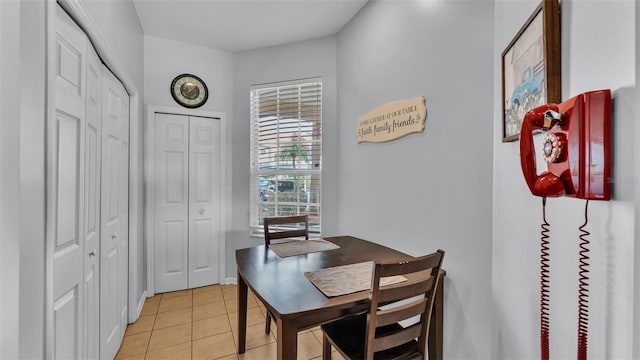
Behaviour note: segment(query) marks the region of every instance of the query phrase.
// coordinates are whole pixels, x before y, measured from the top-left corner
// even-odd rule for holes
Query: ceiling
[[[211,48],[232,52],[284,44],[336,34],[369,0],[133,0],[139,18],[145,35],[189,43]]]

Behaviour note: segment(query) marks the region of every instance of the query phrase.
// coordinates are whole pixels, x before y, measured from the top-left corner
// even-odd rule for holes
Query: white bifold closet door
[[[52,266],[51,299],[47,313],[48,329],[54,331],[49,337],[52,345],[48,349],[54,358],[78,359],[83,357],[84,311],[89,310],[85,303],[84,268],[85,258],[85,225],[82,219],[85,212],[85,178],[84,130],[86,125],[85,103],[86,99],[86,68],[87,38],[65,12],[58,7],[56,16],[55,59],[55,112],[53,118],[49,120],[47,130],[48,143],[47,198],[47,255]]]
[[[80,359],[114,358],[123,338],[127,322],[128,270],[128,172],[129,146],[129,98],[123,86],[102,63],[88,38],[61,7],[57,5],[56,12],[53,67],[55,74],[54,113],[47,126],[47,262],[52,265],[48,275],[46,326],[47,358]]]
[[[129,117],[129,98],[122,84],[107,68],[103,66],[102,109],[101,215],[101,224],[100,291],[101,295],[100,330],[101,343],[100,348],[101,358],[114,358],[119,348],[127,325],[128,269],[128,219]]]
[[[155,117],[155,172],[154,176],[155,192],[154,241],[155,255],[155,293],[164,292],[197,287],[217,283],[219,279],[220,205],[220,119],[157,113]]]
[[[85,145],[85,166],[84,170],[85,188],[85,210],[82,216],[84,220],[84,254],[84,292],[85,296],[84,327],[84,349],[82,359],[99,359],[100,293],[100,223],[101,206],[102,118],[102,78],[103,66],[97,54],[88,41],[87,52],[87,87]]]

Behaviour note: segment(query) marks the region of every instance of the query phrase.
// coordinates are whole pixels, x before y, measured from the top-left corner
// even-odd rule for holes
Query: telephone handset
[[[521,129],[520,144],[521,166],[527,184],[533,195],[544,197],[570,196],[583,199],[598,200],[610,200],[610,187],[608,183],[611,174],[610,157],[611,150],[610,137],[610,89],[586,92],[559,104],[547,104],[534,108],[525,115]],[[536,167],[536,159],[532,132],[538,130],[547,130],[543,145],[543,156],[549,169],[538,175]]]
[[[578,335],[577,360],[587,360],[589,253],[589,233],[585,228],[588,222],[587,209],[589,200],[609,200],[611,195],[609,181],[611,173],[610,158],[611,154],[610,131],[610,119],[611,103],[610,90],[599,90],[584,93],[559,104],[548,104],[537,107],[528,112],[524,117],[521,130],[520,143],[521,166],[527,185],[533,195],[542,197],[543,211],[543,222],[541,226],[540,313],[540,333],[541,359],[548,360],[550,327],[549,310],[549,237],[550,225],[547,221],[545,210],[547,197],[569,196],[587,200],[585,206],[585,223],[579,227],[580,233],[579,285],[578,298]],[[547,171],[537,174],[535,151],[533,141],[533,131],[546,130],[543,146],[543,157],[547,165]]]

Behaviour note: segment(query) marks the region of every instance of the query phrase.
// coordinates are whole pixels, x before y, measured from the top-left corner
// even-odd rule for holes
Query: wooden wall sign
[[[357,130],[357,142],[384,142],[394,140],[406,135],[423,131],[426,117],[426,100],[424,96],[420,96],[414,99],[404,100],[392,102],[382,105],[367,113],[358,117]]]

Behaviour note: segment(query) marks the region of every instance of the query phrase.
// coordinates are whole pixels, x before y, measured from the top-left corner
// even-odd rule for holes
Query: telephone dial
[[[543,222],[541,226],[541,259],[540,334],[541,356],[543,360],[549,360],[549,336],[550,332],[549,307],[549,234],[550,225],[547,221],[545,211],[547,197],[557,197],[566,196],[587,200],[585,206],[585,223],[579,227],[580,237],[579,283],[578,290],[578,339],[577,360],[587,360],[589,243],[587,236],[591,234],[585,228],[588,222],[587,211],[588,200],[610,200],[611,194],[609,181],[611,173],[611,134],[610,123],[611,101],[610,89],[583,93],[559,104],[547,104],[534,108],[525,114],[520,134],[520,151],[522,172],[532,195],[542,197],[543,211]],[[547,165],[547,170],[538,175],[533,138],[533,131],[546,131],[543,143],[543,158]]]

